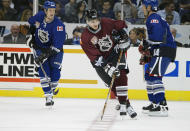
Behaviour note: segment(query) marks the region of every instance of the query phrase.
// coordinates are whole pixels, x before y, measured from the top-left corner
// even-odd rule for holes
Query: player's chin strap
[[[115,72],[112,76],[112,78],[109,90],[107,96],[106,100],[104,104],[104,105],[101,116],[101,121],[103,118],[104,114],[107,104],[111,91],[111,90],[113,86],[114,81],[116,77],[116,76]],[[123,54],[123,50],[121,50],[119,56],[116,67],[117,70],[118,67]]]

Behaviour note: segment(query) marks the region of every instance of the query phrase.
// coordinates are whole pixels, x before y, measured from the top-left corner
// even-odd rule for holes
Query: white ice
[[[148,101],[143,101],[131,100],[132,105],[138,113],[138,117],[137,120],[131,120],[128,115],[122,120],[118,113],[114,108],[117,103],[115,100],[109,100],[103,120],[101,122],[100,118],[105,99],[77,99],[59,98],[55,98],[55,104],[53,108],[49,109],[44,106],[45,100],[44,98],[31,98],[9,97],[0,97],[0,131],[190,131],[190,102],[174,101],[168,101],[169,111],[169,117],[150,117],[146,115],[141,113],[142,106],[146,105]]]

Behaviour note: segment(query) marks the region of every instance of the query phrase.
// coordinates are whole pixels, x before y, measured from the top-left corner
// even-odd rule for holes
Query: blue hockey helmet
[[[45,10],[46,9],[51,8],[56,8],[56,4],[54,2],[50,1],[45,1],[43,6]]]
[[[158,0],[143,0],[143,4],[147,7],[149,5],[150,5],[152,10],[155,11],[157,11],[158,5]]]

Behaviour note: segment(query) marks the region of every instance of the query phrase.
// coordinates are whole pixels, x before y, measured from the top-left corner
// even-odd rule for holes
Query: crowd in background
[[[190,0],[159,0],[159,7],[158,14],[159,14],[168,21],[169,24],[190,24]],[[53,0],[56,4],[56,16],[62,20],[63,22],[72,23],[85,23],[84,14],[85,10],[87,9],[88,1],[89,0]],[[0,20],[13,21],[27,21],[30,16],[32,16],[33,0],[1,0],[0,5]],[[100,17],[108,17],[114,19],[121,19],[121,0],[92,0],[95,2],[91,5],[97,10]],[[124,19],[130,24],[144,24],[144,14],[142,8],[142,0],[124,0]],[[40,0],[39,3],[39,8],[41,11],[43,3],[46,0]]]
[[[158,14],[162,16],[170,25],[190,25],[190,0],[158,0],[159,2]],[[26,21],[32,16],[33,4],[33,0],[0,0],[0,21]],[[85,23],[85,10],[88,9],[88,0],[53,0],[56,4],[56,16],[64,22],[69,23]],[[106,17],[118,20],[121,19],[121,0],[91,0],[95,3],[92,3],[92,8],[96,9],[100,17]],[[142,7],[142,0],[124,0],[124,19],[127,24],[145,24],[145,19]],[[73,38],[71,43],[76,45],[79,44],[79,39],[83,29],[83,27],[76,27],[73,31]],[[39,0],[39,10],[43,10],[43,4],[45,0]],[[135,35],[135,30],[131,30],[129,35],[133,38]],[[133,39],[134,46],[137,46],[139,42],[134,40]],[[68,39],[65,43],[69,43],[72,39]],[[17,37],[19,37],[21,34],[17,32]],[[15,24],[11,29],[11,34],[14,26],[15,29]],[[12,35],[12,44],[14,41]],[[21,39],[24,40],[26,39]]]

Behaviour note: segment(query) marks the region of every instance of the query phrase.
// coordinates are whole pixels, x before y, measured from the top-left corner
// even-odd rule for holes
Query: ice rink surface
[[[109,100],[103,120],[101,122],[100,118],[105,99],[77,99],[59,98],[55,98],[55,104],[53,108],[49,109],[44,106],[45,102],[45,98],[31,98],[9,97],[0,97],[0,131],[190,131],[190,102],[182,102],[170,101],[168,102],[169,110],[169,117],[150,117],[147,115],[141,113],[141,107],[148,104],[148,101],[143,101],[131,100],[131,104],[135,109],[138,114],[137,120],[131,120],[128,115],[122,120],[118,112],[114,109],[117,102],[114,100]]]

